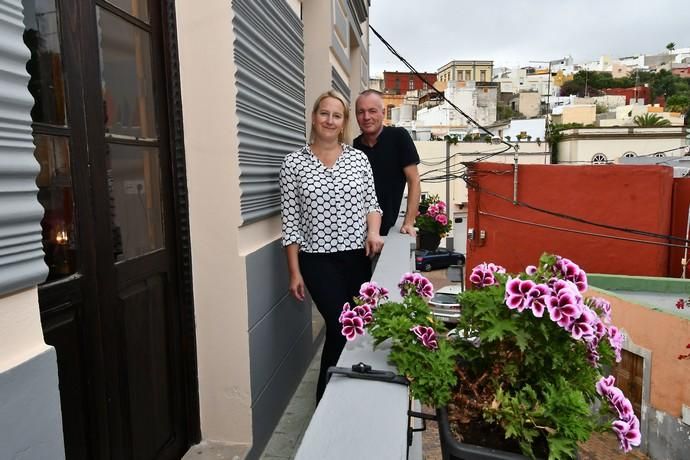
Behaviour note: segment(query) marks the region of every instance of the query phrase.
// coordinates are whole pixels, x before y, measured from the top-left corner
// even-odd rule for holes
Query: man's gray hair
[[[366,89],[359,94],[355,102],[355,107],[357,106],[357,102],[360,98],[365,97],[372,95],[374,95],[378,96],[381,101],[380,107],[382,110],[385,109],[383,99],[384,94],[380,91],[373,89]]]
[[[358,97],[371,95],[373,94],[377,95],[382,98],[383,97],[383,93],[382,92],[375,89],[366,89],[360,93]]]

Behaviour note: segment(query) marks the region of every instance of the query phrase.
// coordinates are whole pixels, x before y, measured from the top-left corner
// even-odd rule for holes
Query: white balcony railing
[[[408,387],[398,384],[349,378],[335,374],[331,379],[305,433],[296,455],[296,460],[350,460],[355,458],[359,460],[395,460],[408,458],[408,448],[407,437],[409,396]],[[398,233],[396,225],[386,238],[385,245],[374,272],[373,280],[390,290],[391,300],[400,300],[397,284],[403,273],[414,270],[414,240],[407,235]],[[389,348],[383,344],[374,351],[371,338],[366,335],[346,344],[337,366],[349,368],[354,364],[362,362],[377,370],[396,371],[388,362]],[[409,453],[409,460],[421,459],[421,437],[416,432]]]

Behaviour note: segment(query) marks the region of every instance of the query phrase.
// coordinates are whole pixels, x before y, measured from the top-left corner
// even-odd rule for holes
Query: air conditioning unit
[[[677,166],[673,168],[673,177],[676,178],[690,177],[689,175],[690,173],[690,167],[679,167]]]

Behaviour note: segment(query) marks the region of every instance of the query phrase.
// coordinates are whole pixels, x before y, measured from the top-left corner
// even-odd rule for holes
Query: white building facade
[[[647,156],[668,157],[678,157],[684,155],[687,140],[685,127],[640,128],[636,127],[603,127],[599,128],[581,128],[562,131],[562,138],[558,144],[557,151],[557,163],[580,164],[606,164],[611,163],[622,157],[643,157]]]

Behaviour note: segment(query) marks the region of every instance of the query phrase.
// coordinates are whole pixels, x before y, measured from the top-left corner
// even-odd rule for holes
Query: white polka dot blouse
[[[342,144],[343,152],[331,168],[327,168],[313,153],[308,145],[287,155],[283,161],[279,176],[281,196],[282,245],[298,244],[301,251],[317,253],[328,253],[364,248],[367,229],[367,214],[373,212],[382,213],[377,200],[371,166],[365,154],[346,144]]]

